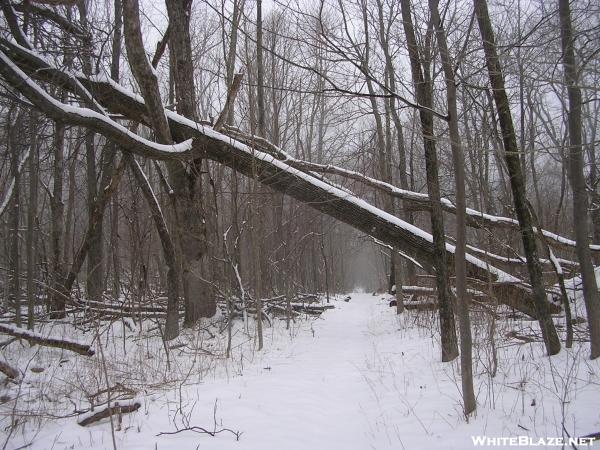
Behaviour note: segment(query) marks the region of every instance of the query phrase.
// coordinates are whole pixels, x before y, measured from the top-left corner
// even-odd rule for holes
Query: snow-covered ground
[[[385,296],[353,293],[351,301],[334,300],[335,307],[316,319],[298,322],[286,330],[284,320],[267,329],[264,351],[255,353],[253,339],[236,330],[232,359],[222,358],[223,336],[188,331],[179,342],[188,344],[170,351],[170,371],[158,337],[149,340],[117,323],[101,336],[110,380],[136,390],[142,406],[136,413],[124,415],[120,430],[114,431],[116,446],[121,449],[254,449],[258,450],[343,449],[473,449],[473,436],[499,437],[526,436],[537,438],[581,436],[600,431],[600,361],[589,361],[587,344],[579,344],[553,358],[546,358],[542,344],[504,338],[508,330],[536,329],[532,322],[496,322],[497,371],[492,378],[494,359],[489,343],[490,321],[487,314],[474,315],[477,414],[467,422],[462,415],[457,363],[439,363],[440,351],[433,312],[410,312],[398,317]],[[14,398],[0,406],[2,434],[8,435],[12,418],[31,411],[25,427],[15,426],[6,449],[31,444],[30,449],[113,449],[110,421],[106,419],[88,427],[77,426],[77,414],[62,419],[50,418],[90,406],[85,396],[106,387],[101,356],[90,358],[64,353],[57,349],[23,348],[17,355],[12,343],[4,352],[3,358],[26,372],[24,384],[0,388],[0,393]],[[173,434],[156,435],[194,427],[219,432],[214,437],[189,430]],[[44,371],[36,374],[29,369],[40,366]]]

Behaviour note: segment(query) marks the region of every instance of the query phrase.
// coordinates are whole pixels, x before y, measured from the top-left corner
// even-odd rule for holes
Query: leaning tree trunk
[[[123,18],[125,42],[132,72],[142,92],[145,102],[146,110],[158,140],[163,143],[171,143],[172,139],[170,130],[164,112],[156,75],[145,54],[139,19],[139,6],[137,0],[124,0],[123,5]],[[138,181],[151,210],[163,248],[168,267],[167,278],[168,304],[167,313],[167,321],[165,327],[165,340],[174,338],[179,334],[178,311],[178,285],[179,272],[174,260],[174,248],[160,209],[143,173],[136,166],[136,162],[132,158],[126,157]],[[182,167],[181,162],[171,162],[174,167]],[[186,286],[184,278],[184,291]],[[181,191],[176,190],[176,195]]]
[[[426,270],[432,272],[436,256],[432,235],[361,201],[354,196],[333,186],[305,171],[293,168],[281,159],[281,155],[265,144],[260,150],[273,156],[269,157],[252,158],[252,152],[245,143],[254,138],[248,136],[244,138],[215,134],[200,124],[188,123],[175,113],[169,113],[169,125],[179,134],[192,137],[186,144],[191,146],[175,154],[158,146],[148,144],[109,121],[102,120],[61,107],[35,88],[33,77],[50,83],[63,82],[69,90],[78,91],[73,81],[81,84],[94,92],[97,100],[112,113],[122,115],[133,121],[141,120],[151,125],[147,103],[142,102],[108,82],[75,74],[73,78],[44,61],[33,57],[27,52],[0,39],[0,75],[39,109],[53,119],[66,121],[70,124],[90,128],[112,140],[125,150],[141,156],[167,160],[190,160],[200,155],[229,167],[247,176],[252,176],[252,163],[257,165],[260,182],[294,198],[390,245],[395,246],[414,259]],[[467,276],[486,281],[504,281],[491,286],[492,291],[501,302],[533,317],[537,317],[530,290],[516,279],[511,281],[507,280],[507,274],[472,256],[467,261]],[[453,248],[448,247],[446,251],[447,260],[453,265]],[[548,302],[547,307],[549,311],[554,311],[556,307]]]
[[[455,263],[456,291],[458,302],[458,315],[460,331],[461,378],[464,413],[469,416],[476,408],[476,402],[473,383],[472,362],[472,343],[471,326],[469,314],[469,298],[467,288],[467,279],[465,255],[466,251],[466,204],[464,159],[458,124],[458,115],[456,85],[453,65],[447,45],[446,34],[442,24],[438,8],[438,0],[429,0],[429,4],[433,22],[436,29],[438,47],[445,77],[448,112],[449,118],[448,122],[455,177],[456,197],[456,236]]]
[[[140,188],[147,202],[161,242],[165,263],[167,267],[167,277],[166,281],[168,302],[167,305],[167,316],[164,334],[164,340],[170,340],[176,338],[179,334],[178,286],[179,284],[175,248],[168,230],[166,222],[159,204],[153,191],[148,179],[135,159],[130,153],[125,153],[124,157]]]
[[[514,127],[510,105],[505,88],[502,69],[496,48],[495,39],[489,16],[486,0],[474,0],[475,11],[482,39],[490,82],[493,92],[493,96],[496,106],[503,139],[506,163],[509,175],[515,210],[519,224],[533,292],[533,298],[537,316],[548,355],[554,355],[560,351],[561,345],[554,325],[547,306],[542,274],[532,223],[532,219],[527,206],[524,181]]]
[[[431,223],[435,256],[434,263],[438,296],[442,347],[442,361],[451,361],[458,356],[457,340],[451,292],[449,282],[448,264],[446,256],[446,245],[444,231],[443,215],[438,175],[438,164],[434,136],[432,108],[433,104],[432,91],[433,87],[430,81],[425,81],[423,73],[413,25],[410,7],[410,0],[401,0],[402,15],[405,34],[406,35],[413,81],[417,102],[421,107],[419,111],[425,154],[427,185],[431,203]]]
[[[600,356],[600,300],[589,246],[588,203],[584,173],[584,167],[582,137],[582,123],[581,118],[582,98],[581,91],[578,85],[578,69],[575,57],[574,46],[574,39],[572,27],[569,0],[559,0],[559,10],[564,73],[569,103],[569,109],[567,114],[570,144],[568,154],[569,172],[569,178],[573,193],[573,203],[574,225],[576,240],[576,248],[582,276],[584,297],[590,334],[591,356],[592,360]]]

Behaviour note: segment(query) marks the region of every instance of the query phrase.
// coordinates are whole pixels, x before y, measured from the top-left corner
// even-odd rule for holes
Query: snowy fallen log
[[[433,300],[413,300],[415,301],[405,302],[403,307],[407,310],[428,311],[438,310],[438,305],[437,301]]]
[[[141,403],[137,400],[134,399],[130,401],[124,401],[114,402],[113,406],[107,406],[103,409],[99,411],[91,411],[80,416],[77,423],[81,426],[87,426],[116,414],[119,416],[119,423],[121,420],[121,415],[137,411],[141,407]]]
[[[117,144],[125,151],[160,160],[191,160],[197,158],[207,158],[225,165],[247,176],[259,173],[259,182],[285,194],[396,248],[417,261],[431,274],[436,255],[431,234],[380,209],[329,182],[296,168],[272,155],[251,147],[204,124],[192,121],[172,111],[165,110],[172,134],[179,143],[172,145],[162,145],[136,135],[102,112],[62,103],[42,89],[31,77],[59,85],[76,94],[84,88],[84,94],[94,93],[93,102],[98,102],[110,112],[146,124],[150,122],[142,99],[106,77],[87,77],[77,73],[72,74],[52,66],[47,60],[7,39],[0,39],[0,73],[4,79],[49,117],[96,131]],[[494,295],[499,301],[532,317],[538,316],[530,287],[521,280],[492,266],[471,254],[467,254],[467,276],[490,283]],[[446,263],[453,268],[455,246],[448,243],[446,247]],[[557,312],[561,308],[547,301],[546,308],[551,312]]]
[[[90,345],[79,343],[79,342],[67,339],[61,339],[45,336],[39,333],[19,328],[15,326],[6,324],[0,324],[0,332],[19,338],[24,339],[31,343],[43,346],[58,348],[71,351],[86,356],[93,356],[95,352]]]
[[[333,305],[317,305],[309,304],[291,303],[290,305],[293,310],[297,312],[303,312],[309,314],[320,314],[329,309],[333,309],[336,307]]]
[[[78,305],[84,308],[95,308],[101,310],[115,310],[130,313],[139,313],[166,312],[166,305],[162,306],[162,302],[157,302],[159,306],[136,305],[130,306],[125,303],[111,302],[101,302],[88,300],[86,301],[78,301]]]
[[[418,296],[429,296],[433,297],[437,295],[437,291],[435,287],[417,286],[402,286],[402,293],[407,294],[411,294],[418,298]],[[489,297],[486,293],[473,289],[468,289],[467,291],[472,298],[484,299]],[[393,294],[395,291],[393,288]]]
[[[306,302],[313,303],[318,301],[318,296],[317,294],[303,293],[297,293],[295,297],[297,299],[301,301]]]
[[[284,295],[278,295],[278,296],[261,300],[261,301],[263,304],[264,305],[272,303],[276,303],[283,302],[286,300],[286,296]]]
[[[0,372],[4,373],[9,379],[16,379],[20,377],[20,373],[19,370],[9,365],[9,364],[2,360],[0,360]]]
[[[272,305],[267,308],[270,313],[276,315],[274,314],[286,316],[288,315],[293,317],[297,317],[301,314],[300,313],[293,310],[288,309],[285,305]]]
[[[295,168],[307,172],[330,174],[360,182],[410,204],[411,209],[417,211],[431,211],[431,202],[428,194],[406,190],[383,181],[369,177],[361,173],[330,164],[319,164],[308,161],[296,159],[263,138],[249,135],[234,127],[226,126],[224,133],[248,145],[258,145],[260,149]],[[475,210],[471,208],[466,208],[466,218],[468,226],[474,228],[486,228],[490,229],[501,228],[519,230],[519,223],[517,218],[498,216]],[[576,245],[576,241],[541,228],[541,235],[547,239],[551,245],[573,249]],[[447,198],[440,198],[443,210],[456,215],[456,207],[452,201]],[[514,259],[502,258],[504,263],[524,264],[521,259]],[[590,251],[600,251],[600,244],[590,244]],[[540,234],[540,230],[534,228],[535,234]],[[549,263],[546,259],[541,263]]]

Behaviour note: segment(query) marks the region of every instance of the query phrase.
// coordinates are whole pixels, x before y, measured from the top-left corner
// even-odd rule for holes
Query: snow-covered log
[[[19,378],[20,374],[19,370],[13,367],[4,361],[0,359],[0,372],[4,373],[9,379],[15,379]]]
[[[111,406],[107,406],[98,411],[93,411],[80,416],[77,423],[81,426],[86,426],[111,416],[115,414],[119,415],[136,411],[141,407],[141,403],[137,400],[134,399],[129,401],[120,401],[116,402]]]
[[[47,61],[15,43],[0,39],[0,55],[4,64],[0,64],[0,73],[4,79],[45,113],[64,122],[89,128],[116,142],[126,151],[157,159],[191,159],[201,157],[219,162],[247,176],[252,176],[254,167],[259,176],[259,181],[275,190],[286,194],[383,242],[401,250],[431,272],[435,256],[431,234],[379,209],[349,193],[315,177],[311,174],[295,168],[273,156],[214,130],[209,126],[189,120],[171,111],[166,111],[172,134],[180,144],[166,146],[141,138],[107,117],[92,110],[63,104],[48,95],[30,76],[74,90],[73,77],[90,92],[94,92],[94,99],[110,112],[137,121],[148,122],[143,99],[107,78],[89,78],[79,74],[72,76],[55,68]],[[520,280],[469,254],[467,258],[467,272],[469,277],[491,282],[493,292],[499,301],[535,318],[536,312],[529,287]],[[446,243],[447,263],[453,268],[454,246]],[[559,308],[549,303],[550,310],[555,312]]]
[[[427,211],[431,210],[431,203],[428,194],[401,189],[389,183],[370,177],[358,172],[329,164],[322,164],[296,159],[264,139],[256,136],[251,136],[234,127],[225,127],[225,134],[247,144],[255,143],[262,150],[285,162],[291,166],[300,170],[334,175],[360,182],[372,188],[376,189],[402,201],[409,203],[412,209]],[[519,220],[509,217],[493,215],[470,208],[466,208],[467,226],[474,228],[505,228],[519,230]],[[549,231],[542,229],[542,234],[552,246],[574,248],[577,243],[573,240]],[[456,214],[456,206],[449,198],[441,198],[442,209],[446,212]],[[593,244],[589,246],[592,251],[600,251],[600,245]],[[534,232],[539,233],[538,229],[534,227]]]
[[[30,330],[26,330],[9,324],[0,324],[0,333],[4,333],[19,338],[24,339],[31,343],[43,346],[59,348],[71,351],[86,356],[93,356],[95,352],[90,345],[80,343],[74,340],[53,338]]]

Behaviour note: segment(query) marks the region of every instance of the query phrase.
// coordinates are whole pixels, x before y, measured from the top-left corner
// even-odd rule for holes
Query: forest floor
[[[168,369],[159,336],[140,338],[156,330],[131,331],[117,322],[101,336],[104,358],[76,356],[58,350],[21,345],[19,352],[3,350],[5,360],[25,371],[22,384],[0,387],[0,393],[12,399],[0,404],[0,444],[9,449],[113,449],[113,434],[108,418],[87,427],[78,426],[76,410],[89,406],[89,395],[105,387],[104,368],[110,379],[134,391],[142,408],[122,417],[122,425],[115,423],[114,440],[118,449],[250,449],[263,450],[328,449],[473,449],[475,436],[495,438],[518,436],[537,438],[581,436],[600,431],[600,361],[589,361],[587,344],[580,343],[554,357],[546,358],[542,344],[506,336],[510,330],[535,337],[535,323],[521,320],[495,322],[496,371],[489,338],[490,320],[474,315],[475,357],[475,380],[478,403],[478,413],[467,422],[462,414],[458,362],[441,364],[436,322],[434,313],[411,311],[399,316],[388,306],[389,296],[353,293],[348,303],[341,296],[331,301],[336,307],[315,318],[295,322],[287,329],[283,319],[265,330],[265,348],[256,352],[253,338],[239,329],[235,332],[232,359],[222,358],[225,333],[187,330],[170,352]],[[218,433],[212,436],[195,427]]]

